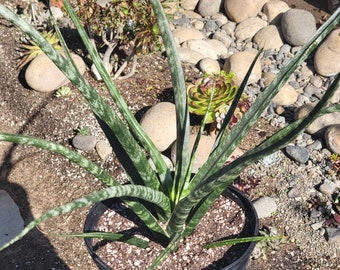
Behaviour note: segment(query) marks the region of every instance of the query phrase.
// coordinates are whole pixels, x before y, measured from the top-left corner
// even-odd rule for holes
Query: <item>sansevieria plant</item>
[[[96,164],[69,148],[49,141],[23,135],[0,133],[0,140],[35,146],[61,155],[88,171],[103,182],[107,187],[47,212],[26,226],[21,233],[0,248],[1,251],[20,239],[36,226],[51,218],[109,198],[120,197],[139,217],[152,232],[162,236],[165,248],[149,268],[154,269],[169,254],[175,251],[182,239],[191,234],[206,212],[220,194],[242,171],[247,166],[283,147],[290,142],[310,124],[319,115],[340,110],[340,105],[327,106],[329,100],[339,86],[340,75],[338,74],[322,98],[309,115],[288,125],[254,148],[226,165],[225,162],[297,67],[306,59],[340,21],[340,8],[335,12],[277,75],[270,85],[265,89],[248,110],[230,131],[226,132],[256,59],[250,68],[246,77],[238,89],[221,126],[209,158],[193,177],[191,173],[192,164],[195,157],[195,151],[189,151],[189,115],[187,93],[181,65],[171,31],[159,0],[150,0],[161,31],[171,71],[177,118],[177,159],[174,172],[170,172],[157,149],[136,120],[103,65],[98,55],[71,6],[68,0],[63,0],[64,5],[79,33],[108,90],[120,111],[123,120],[109,106],[100,95],[78,71],[71,58],[58,28],[56,30],[64,50],[65,58],[31,26],[14,14],[1,3],[0,8],[0,15],[24,31],[58,67],[80,91],[99,120],[107,137],[114,135],[131,160],[138,174],[131,177],[129,184],[121,185],[111,175]],[[205,111],[209,112],[215,93],[213,88]],[[150,167],[149,158],[154,162],[156,170]],[[142,200],[129,200],[129,198],[138,198]],[[203,125],[208,116],[206,112]],[[149,209],[152,204],[157,206]]]

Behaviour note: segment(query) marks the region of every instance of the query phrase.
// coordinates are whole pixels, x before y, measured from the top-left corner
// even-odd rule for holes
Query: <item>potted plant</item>
[[[130,210],[134,212],[150,231],[162,241],[164,249],[150,266],[150,270],[156,268],[168,255],[176,250],[183,239],[191,235],[204,215],[219,196],[248,165],[282,148],[291,141],[300,133],[319,115],[340,110],[340,104],[327,108],[327,103],[340,84],[340,74],[336,76],[335,80],[309,115],[288,125],[254,148],[228,164],[225,162],[292,73],[313,51],[340,21],[340,9],[336,11],[278,74],[272,82],[255,101],[249,109],[230,131],[226,132],[256,59],[255,59],[232,101],[217,134],[215,144],[208,159],[194,176],[191,171],[195,155],[195,151],[208,115],[205,113],[193,150],[189,152],[189,114],[186,89],[181,65],[167,20],[159,0],[150,0],[162,35],[171,70],[177,119],[177,157],[174,173],[170,172],[159,152],[134,117],[117,89],[70,4],[68,0],[63,0],[65,8],[75,25],[90,55],[119,110],[123,120],[110,107],[84,77],[80,75],[71,58],[58,28],[55,28],[64,50],[65,58],[31,26],[19,18],[3,5],[0,5],[0,15],[22,29],[64,73],[83,95],[99,122],[108,139],[113,139],[119,143],[129,161],[122,164],[129,175],[129,183],[122,185],[99,166],[67,147],[51,142],[23,135],[0,133],[0,140],[21,144],[31,145],[60,154],[91,173],[108,186],[96,192],[51,210],[27,225],[21,233],[2,247],[1,251],[20,239],[37,225],[53,217],[112,198],[121,198]],[[106,237],[143,245],[145,241],[136,237],[127,239],[113,233],[101,233],[99,237]],[[205,111],[209,111],[214,94],[213,90]],[[154,162],[155,170],[149,164],[149,158]],[[252,239],[246,241],[255,241],[256,237]],[[82,238],[87,234],[80,234]]]

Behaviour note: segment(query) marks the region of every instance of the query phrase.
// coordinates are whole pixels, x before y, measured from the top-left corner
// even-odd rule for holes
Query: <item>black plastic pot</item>
[[[239,190],[234,187],[229,186],[222,195],[233,200],[244,210],[246,219],[244,228],[239,237],[257,236],[259,231],[258,224],[258,219],[257,214],[252,204],[246,196]],[[221,270],[245,270],[250,256],[254,248],[256,243],[252,242],[253,243],[246,243],[234,245],[228,249],[223,258],[235,257],[238,258],[226,266]],[[111,199],[95,204],[89,212],[85,221],[84,232],[93,232],[96,225],[99,219],[104,212],[114,204],[115,199]],[[103,260],[99,257],[97,255],[93,249],[92,240],[91,238],[85,238],[85,243],[90,254],[100,270],[113,270],[111,267],[107,266]]]

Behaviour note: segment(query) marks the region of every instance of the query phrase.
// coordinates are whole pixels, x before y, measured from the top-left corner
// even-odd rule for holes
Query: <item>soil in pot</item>
[[[220,196],[209,210],[196,228],[193,234],[183,240],[178,249],[175,253],[170,255],[161,265],[158,269],[186,269],[190,270],[207,269],[220,269],[235,262],[242,254],[246,254],[244,261],[245,264],[255,244],[241,244],[210,249],[204,249],[202,245],[222,239],[240,235],[245,236],[250,236],[258,233],[258,227],[256,214],[252,213],[254,215],[245,214],[245,211],[249,211],[249,206],[253,210],[251,204],[245,206],[234,194],[229,191],[225,196]],[[85,239],[90,251],[97,261],[102,265],[102,269],[128,270],[135,269],[146,269],[163,249],[156,239],[152,239],[147,229],[132,212],[117,200],[109,200],[103,203],[98,204],[92,209],[91,213],[99,216],[89,221],[89,216],[85,225],[85,231],[106,231],[123,232],[130,235],[137,235],[144,239],[149,241],[149,248],[143,249],[120,242],[109,242],[104,240],[92,239]],[[250,226],[245,226],[247,220],[251,222]],[[241,268],[229,268],[232,269],[243,269]],[[90,228],[89,224],[95,226]]]

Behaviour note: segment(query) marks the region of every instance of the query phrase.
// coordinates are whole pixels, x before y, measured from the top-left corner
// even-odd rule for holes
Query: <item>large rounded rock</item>
[[[194,10],[197,5],[199,1],[200,0],[183,0],[179,1],[181,2],[181,7],[186,10]]]
[[[281,24],[281,20],[282,14],[283,14],[290,9],[287,3],[283,1],[279,0],[271,0],[264,5],[263,10],[264,14],[266,14],[268,21],[269,24],[279,25]]]
[[[332,152],[336,154],[340,155],[340,124],[336,124],[338,125],[332,125],[327,128],[325,134],[325,141],[328,149]]]
[[[212,16],[213,15],[219,12],[221,5],[222,0],[213,0],[215,1],[207,0],[200,0],[198,6],[198,13],[204,17]]]
[[[340,70],[340,29],[335,29],[337,30],[333,30],[326,40],[320,45],[315,54],[314,59],[314,66],[317,73],[323,76],[332,76],[337,74]]]
[[[189,48],[185,48],[179,47],[181,48],[177,48],[180,60],[183,62],[184,62],[196,65],[201,59],[205,58],[205,56],[203,54],[193,50]]]
[[[207,160],[209,156],[213,146],[215,142],[215,137],[202,135],[196,151],[195,158],[192,170],[192,173],[197,173],[197,172],[203,165]],[[230,157],[227,161],[231,161],[237,157],[241,156],[244,152],[238,148],[236,148]],[[177,155],[176,150],[176,143],[174,143],[171,148],[171,159],[174,165],[176,163],[176,159]],[[190,151],[192,151],[193,145],[195,141],[196,137],[196,134],[191,134],[190,137]]]
[[[236,38],[241,40],[250,39],[261,29],[267,26],[267,22],[257,17],[253,17],[255,18],[249,18],[245,20],[238,24],[235,30],[235,36]]]
[[[217,39],[209,39],[205,41],[210,44],[214,49],[215,53],[217,54],[218,58],[223,58],[223,59],[227,58],[229,54],[227,45],[221,41]]]
[[[251,64],[255,58],[258,51],[254,50],[250,50],[248,51],[237,52],[230,56],[226,61],[223,68],[227,73],[232,72],[236,75],[235,81],[237,85],[240,85],[246,74]],[[256,62],[256,63],[248,80],[248,84],[255,83],[261,78],[261,64],[259,58]]]
[[[227,15],[229,19],[233,21],[238,23],[243,21],[248,18],[252,17],[256,17],[257,14],[261,11],[263,6],[269,0],[224,0],[224,8]]]
[[[212,45],[206,41],[204,40],[194,39],[196,40],[190,40],[183,42],[182,47],[184,48],[188,48],[204,55],[207,57],[214,59],[216,59],[218,58],[216,53]]]
[[[264,48],[262,49],[266,50],[272,49],[279,50],[283,44],[283,40],[282,36],[278,27],[274,25],[270,25],[268,26],[263,28],[258,31],[255,35],[253,39],[253,40],[259,47],[260,48]]]
[[[297,46],[301,46],[305,44],[313,35],[316,31],[316,24],[314,16],[309,12],[305,10],[297,9],[290,9],[282,15],[281,24],[282,32],[286,40],[290,45]]]
[[[189,40],[193,40],[204,39],[205,37],[205,35],[200,31],[196,29],[180,27],[181,28],[178,28],[173,31],[173,35],[174,39],[177,44],[180,44],[184,42]]]
[[[160,102],[149,109],[143,116],[140,123],[143,129],[153,142],[159,151],[163,151],[167,149],[176,139],[176,114],[175,105],[169,102]]]
[[[50,92],[55,90],[69,83],[69,80],[45,54],[41,54],[32,60],[28,66],[25,72],[25,79],[28,85],[33,89],[40,92]],[[71,56],[79,70],[82,75],[84,74],[86,67],[85,63],[81,57],[75,54],[71,54]]]
[[[327,127],[335,124],[340,126],[340,112],[335,112],[331,113],[320,116],[316,119],[307,127],[306,132],[313,135],[318,136],[323,136],[325,131]],[[314,104],[308,103],[310,104],[305,104],[298,108],[295,112],[295,119],[299,119],[309,114],[313,108],[315,104]]]

